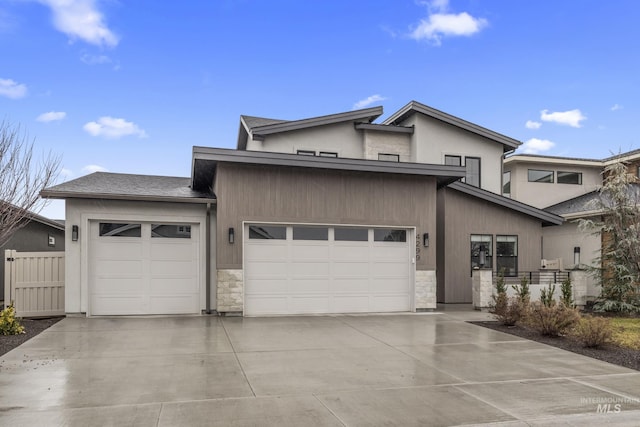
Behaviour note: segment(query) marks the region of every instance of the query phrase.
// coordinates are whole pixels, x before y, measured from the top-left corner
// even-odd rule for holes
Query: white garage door
[[[199,261],[198,226],[191,224],[100,222],[91,222],[90,230],[91,234],[89,252],[89,310],[91,315],[168,314],[188,314],[199,313],[199,282],[198,267]]]
[[[245,315],[281,314],[381,312],[405,312],[411,310],[413,289],[410,237],[409,229],[393,229],[349,227],[259,225],[248,225],[245,229],[244,255],[245,259]]]

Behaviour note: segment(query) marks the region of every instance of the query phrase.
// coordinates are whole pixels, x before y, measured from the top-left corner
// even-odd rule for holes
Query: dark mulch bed
[[[599,348],[586,348],[580,343],[569,337],[549,337],[543,336],[532,330],[518,325],[514,326],[505,326],[496,321],[475,321],[470,323],[527,339],[549,345],[579,354],[640,371],[640,351],[614,346],[609,344]]]
[[[0,335],[0,355],[4,354],[39,334],[62,319],[64,317],[56,317],[54,318],[30,319],[23,319],[19,322],[25,327],[25,333],[17,335]]]

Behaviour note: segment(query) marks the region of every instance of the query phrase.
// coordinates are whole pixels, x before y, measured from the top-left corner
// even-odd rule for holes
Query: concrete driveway
[[[489,318],[486,314],[469,311],[447,311],[426,314],[257,318],[182,317],[142,318],[67,318],[10,353],[0,357],[0,425],[228,426],[263,425],[293,426],[438,425],[497,424],[502,426],[549,425],[600,425],[608,423],[636,426],[640,417],[640,373],[470,324],[464,320]]]

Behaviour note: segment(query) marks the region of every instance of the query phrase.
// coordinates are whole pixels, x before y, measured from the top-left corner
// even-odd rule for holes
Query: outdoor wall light
[[[579,247],[574,247],[574,265],[577,266],[580,264],[580,256],[581,248]]]
[[[235,240],[235,235],[234,228],[230,227],[228,231],[228,240],[230,244],[233,244]]]
[[[425,247],[429,247],[429,233],[424,233],[422,237],[423,237],[423,246]]]
[[[72,228],[72,241],[78,241],[79,233],[79,229],[77,225],[73,225]]]

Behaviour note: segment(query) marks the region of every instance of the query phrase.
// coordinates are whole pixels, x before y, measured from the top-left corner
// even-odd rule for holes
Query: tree
[[[593,309],[601,311],[629,312],[640,311],[640,204],[640,188],[636,177],[628,173],[627,166],[622,160],[605,167],[603,185],[599,190],[599,196],[596,200],[596,207],[601,214],[600,220],[581,219],[578,224],[582,230],[591,230],[602,238],[601,256],[597,261],[599,265],[594,267],[601,285],[601,295]]]
[[[57,177],[60,162],[59,158],[50,153],[39,159],[34,159],[33,152],[33,142],[29,141],[27,135],[21,131],[20,126],[14,126],[3,120],[0,124],[0,247],[4,246],[17,230],[26,225],[34,214],[38,214],[45,205],[45,201],[40,198],[40,191],[53,183]]]

